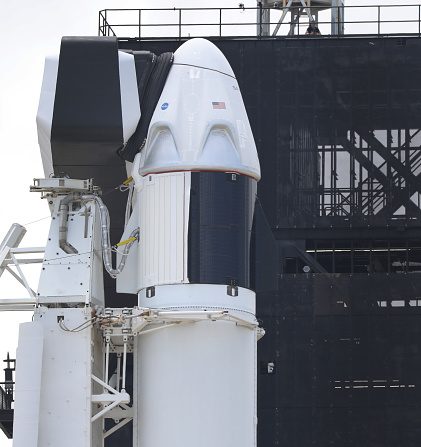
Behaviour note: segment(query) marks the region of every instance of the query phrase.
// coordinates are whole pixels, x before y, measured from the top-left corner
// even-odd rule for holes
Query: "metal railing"
[[[100,36],[117,36],[123,39],[183,39],[194,37],[273,37],[286,36],[293,26],[295,30],[294,37],[304,37],[310,20],[306,15],[296,17],[293,22],[293,14],[299,12],[299,8],[290,8],[290,21],[283,20],[278,33],[274,34],[283,12],[283,8],[240,7],[236,8],[179,8],[125,9],[106,9],[99,11],[98,32]],[[421,5],[407,4],[409,5],[378,5],[344,6],[338,7],[339,22],[336,22],[337,29],[345,29],[344,34],[353,36],[364,35],[421,35]],[[336,36],[332,26],[332,8],[310,7],[311,14],[319,17],[318,26],[322,36]],[[269,25],[269,32],[267,36],[261,31]],[[264,19],[270,10],[270,20]]]

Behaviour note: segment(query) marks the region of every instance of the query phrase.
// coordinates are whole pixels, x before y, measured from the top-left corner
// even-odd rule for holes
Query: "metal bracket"
[[[99,412],[92,416],[91,422],[94,422],[109,412],[114,408],[120,405],[130,403],[130,395],[123,390],[120,392],[116,390],[100,379],[93,375],[90,377],[110,393],[104,393],[97,395],[92,395],[91,399],[92,403],[100,403],[106,406]]]
[[[37,258],[19,259],[16,255],[23,254],[31,254],[44,253],[46,248],[42,247],[18,248],[17,246],[20,242],[26,230],[17,224],[13,224],[1,245],[0,250],[0,278],[5,271],[10,273],[26,290],[29,296],[22,299],[4,299],[0,300],[0,311],[21,310],[33,310],[34,306],[38,305],[38,297],[34,290],[30,287],[29,283],[21,267],[22,265],[39,263],[43,263],[43,258]],[[17,228],[21,234],[18,238],[15,233]],[[11,266],[15,267],[17,271],[12,270]]]
[[[95,188],[93,185],[92,179],[81,180],[77,179],[63,178],[46,178],[48,179],[35,178],[34,183],[30,188],[30,192],[42,192],[42,198],[46,197],[49,194],[68,194],[74,192],[88,193],[93,192]]]
[[[293,0],[288,0],[288,3],[284,6],[282,15],[277,24],[272,35],[272,36],[276,36],[281,26],[284,21],[286,16],[290,10]],[[306,14],[308,17],[311,24],[315,23],[315,21],[311,13],[311,11],[307,4],[305,0],[300,0],[301,3],[303,8],[306,12]],[[291,26],[294,25],[295,27],[295,24],[291,22]],[[300,12],[297,13],[300,14]]]

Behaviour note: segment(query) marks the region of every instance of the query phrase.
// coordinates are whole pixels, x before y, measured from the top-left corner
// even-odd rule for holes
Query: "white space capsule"
[[[151,122],[145,147],[135,158],[132,175],[135,180],[134,210],[125,231],[124,238],[135,228],[140,227],[139,245],[131,252],[125,269],[117,278],[118,292],[138,293],[139,307],[178,312],[224,311],[231,317],[223,320],[209,318],[205,321],[175,325],[164,330],[150,331],[137,338],[135,352],[135,439],[139,447],[195,446],[208,447],[251,447],[256,445],[256,346],[258,333],[255,316],[255,293],[249,289],[249,251],[256,187],[260,172],[256,148],[237,81],[228,61],[215,45],[204,39],[192,39],[175,51],[174,62]]]

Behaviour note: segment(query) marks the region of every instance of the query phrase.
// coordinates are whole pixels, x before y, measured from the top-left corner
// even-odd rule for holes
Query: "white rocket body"
[[[213,278],[209,285],[203,277],[195,284],[189,269],[189,256],[194,256],[193,250],[206,250],[207,223],[219,224],[212,219],[202,222],[201,241],[192,249],[191,244],[192,203],[191,196],[194,191],[192,176],[206,176],[204,183],[209,186],[214,175],[218,184],[200,203],[199,221],[205,219],[205,213],[218,213],[222,205],[214,202],[221,199],[228,215],[232,206],[230,192],[216,199],[215,192],[241,177],[249,185],[237,199],[245,202],[249,215],[253,214],[256,182],[261,177],[256,148],[237,81],[225,57],[214,45],[203,39],[194,39],[184,44],[174,55],[174,62],[150,125],[146,147],[135,159],[132,174],[135,180],[136,196],[135,209],[123,239],[136,227],[141,228],[137,253],[133,251],[128,267],[116,280],[120,292],[138,292],[140,307],[178,311],[223,309],[251,322],[255,321],[255,293],[243,286],[230,293],[229,283]],[[135,393],[138,397],[135,409],[135,438],[139,447],[195,446],[208,447],[251,447],[256,445],[256,330],[230,322],[209,320],[194,324],[178,325],[138,337],[136,343]],[[231,253],[234,262],[242,263],[241,256],[248,256],[248,247],[242,247],[239,251]],[[249,218],[246,230],[249,242],[251,223]],[[212,262],[219,263],[218,256],[225,256],[217,253]],[[236,226],[238,222],[234,216],[230,224]]]
[[[255,316],[255,294],[250,288],[249,272],[251,231],[257,182],[260,178],[260,168],[253,136],[236,78],[226,58],[213,44],[203,39],[194,39],[183,44],[174,56],[174,61],[150,124],[146,144],[130,166],[134,182],[133,209],[121,239],[126,239],[139,227],[138,242],[132,246],[124,269],[117,277],[117,292],[137,294],[139,308],[179,317],[176,323],[150,322],[143,332],[134,333],[134,374],[133,411],[122,406],[133,418],[133,447],[255,447],[257,414],[256,407],[256,353],[259,331]],[[22,328],[18,365],[27,359],[25,371],[18,372],[14,447],[79,446],[101,446],[102,426],[95,416],[100,411],[98,402],[106,402],[107,394],[92,395],[108,390],[91,383],[89,375],[106,376],[106,361],[101,363],[98,331],[91,328],[81,333],[62,333],[62,323],[73,328],[88,320],[94,305],[104,303],[99,257],[101,234],[98,210],[92,202],[89,208],[71,209],[67,225],[69,241],[81,254],[70,259],[58,255],[58,222],[52,222],[45,263],[40,284],[41,300],[46,307],[37,311],[35,321]],[[41,149],[46,173],[52,172],[53,159],[50,144],[57,61],[45,76],[38,120]],[[120,55],[120,81],[126,77],[131,88],[135,89],[133,56]],[[139,106],[127,98],[122,103],[122,113],[126,131],[139,117]],[[81,401],[83,405],[82,423],[75,425],[71,421]],[[59,216],[61,196],[53,198],[52,216]],[[75,281],[72,269],[83,271],[86,278]],[[62,349],[62,340],[67,343],[66,353]],[[80,374],[88,378],[81,384]]]

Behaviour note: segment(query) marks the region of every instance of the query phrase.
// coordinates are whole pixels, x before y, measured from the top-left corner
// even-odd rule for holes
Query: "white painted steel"
[[[59,246],[59,206],[63,196],[58,196],[50,199],[53,203],[52,219],[45,254],[45,259],[40,277],[38,289],[41,303],[62,302],[74,302],[74,297],[79,296],[81,302],[103,305],[104,301],[102,270],[102,262],[98,212],[94,206],[83,207],[78,210],[69,212],[67,238],[71,245],[78,250],[78,254],[67,254]]]
[[[91,428],[91,396],[92,392],[91,375],[94,369],[101,373],[102,357],[99,343],[94,340],[100,338],[98,333],[90,328],[77,332],[69,332],[60,327],[59,320],[68,328],[72,329],[86,322],[91,318],[91,308],[72,309],[40,308],[35,311],[33,322],[21,324],[17,360],[14,447],[45,447],[49,446],[72,447],[87,447],[100,445],[102,426],[98,423]]]
[[[16,298],[10,299],[0,299],[0,311],[29,311],[34,310],[36,303],[34,299],[26,298]]]
[[[227,60],[217,47],[205,39],[192,39],[183,44],[175,53],[174,62],[150,124],[145,148],[141,153],[139,171],[141,175],[160,172],[205,170],[238,172],[260,180],[260,169],[256,147],[239,87]]]
[[[92,190],[92,179],[85,180],[65,178],[34,178],[34,185],[30,187],[30,192],[49,192],[53,190],[57,193],[61,193],[65,194],[73,191],[88,192]]]
[[[319,10],[331,8],[334,4],[334,0],[305,0],[306,5],[311,7],[315,7],[319,8]],[[276,7],[282,7],[287,5],[288,0],[264,0],[262,5],[272,7],[276,5]],[[302,0],[292,0],[291,7],[302,7]]]
[[[40,148],[41,156],[45,177],[47,178],[54,173],[51,148],[51,131],[54,107],[59,60],[58,55],[46,57],[45,62],[43,78],[39,103],[36,120],[37,124],[38,137],[38,141]]]
[[[138,397],[135,409],[135,437],[138,447],[196,446],[207,447],[251,447],[256,445],[256,349],[257,337],[256,330],[226,321],[207,321],[174,325],[138,336],[135,342],[136,367],[135,372],[135,393]],[[147,299],[145,294],[139,295],[140,305],[149,304],[153,308],[178,310],[195,309],[237,309],[238,314],[255,322],[254,315],[247,312],[254,309],[254,293],[246,289],[240,289],[237,297],[227,296],[227,286],[197,285],[175,285],[155,288],[155,297]]]
[[[13,248],[17,248],[26,233],[26,228],[19,224],[13,223],[9,229],[6,235],[0,244],[0,252],[6,247]]]
[[[17,350],[16,365],[16,377],[14,413],[14,430],[13,447],[39,447],[38,439],[39,437],[39,421],[43,371],[42,370],[42,364],[44,337],[42,325],[37,322],[21,323],[19,330],[19,342]]]
[[[238,287],[238,296],[229,296],[227,293],[227,286],[214,284],[181,284],[176,286],[170,285],[163,285],[155,288],[155,295],[148,298],[146,289],[139,292],[138,299],[138,303],[139,307],[166,309],[205,309],[209,310],[213,309],[226,309],[248,314],[254,321],[255,309],[255,293],[247,288]]]
[[[126,142],[135,131],[141,115],[138,91],[135,64],[133,55],[120,51],[118,53],[119,67],[120,89],[122,114],[123,134],[124,142]]]
[[[27,231],[25,227],[24,227],[19,224],[15,223],[11,225],[11,226],[0,245],[0,276],[1,276],[9,263],[14,261],[9,257],[14,254],[10,252],[13,248],[17,248]]]
[[[116,279],[116,289],[118,293],[128,293],[135,294],[138,292],[139,274],[140,269],[139,266],[139,259],[140,255],[139,253],[140,237],[139,242],[132,245],[128,255],[124,269],[121,272]],[[139,228],[140,223],[139,218],[140,201],[135,200],[133,209],[128,222],[122,235],[121,240],[126,240],[134,229]],[[117,263],[120,263],[121,255],[117,252]]]

